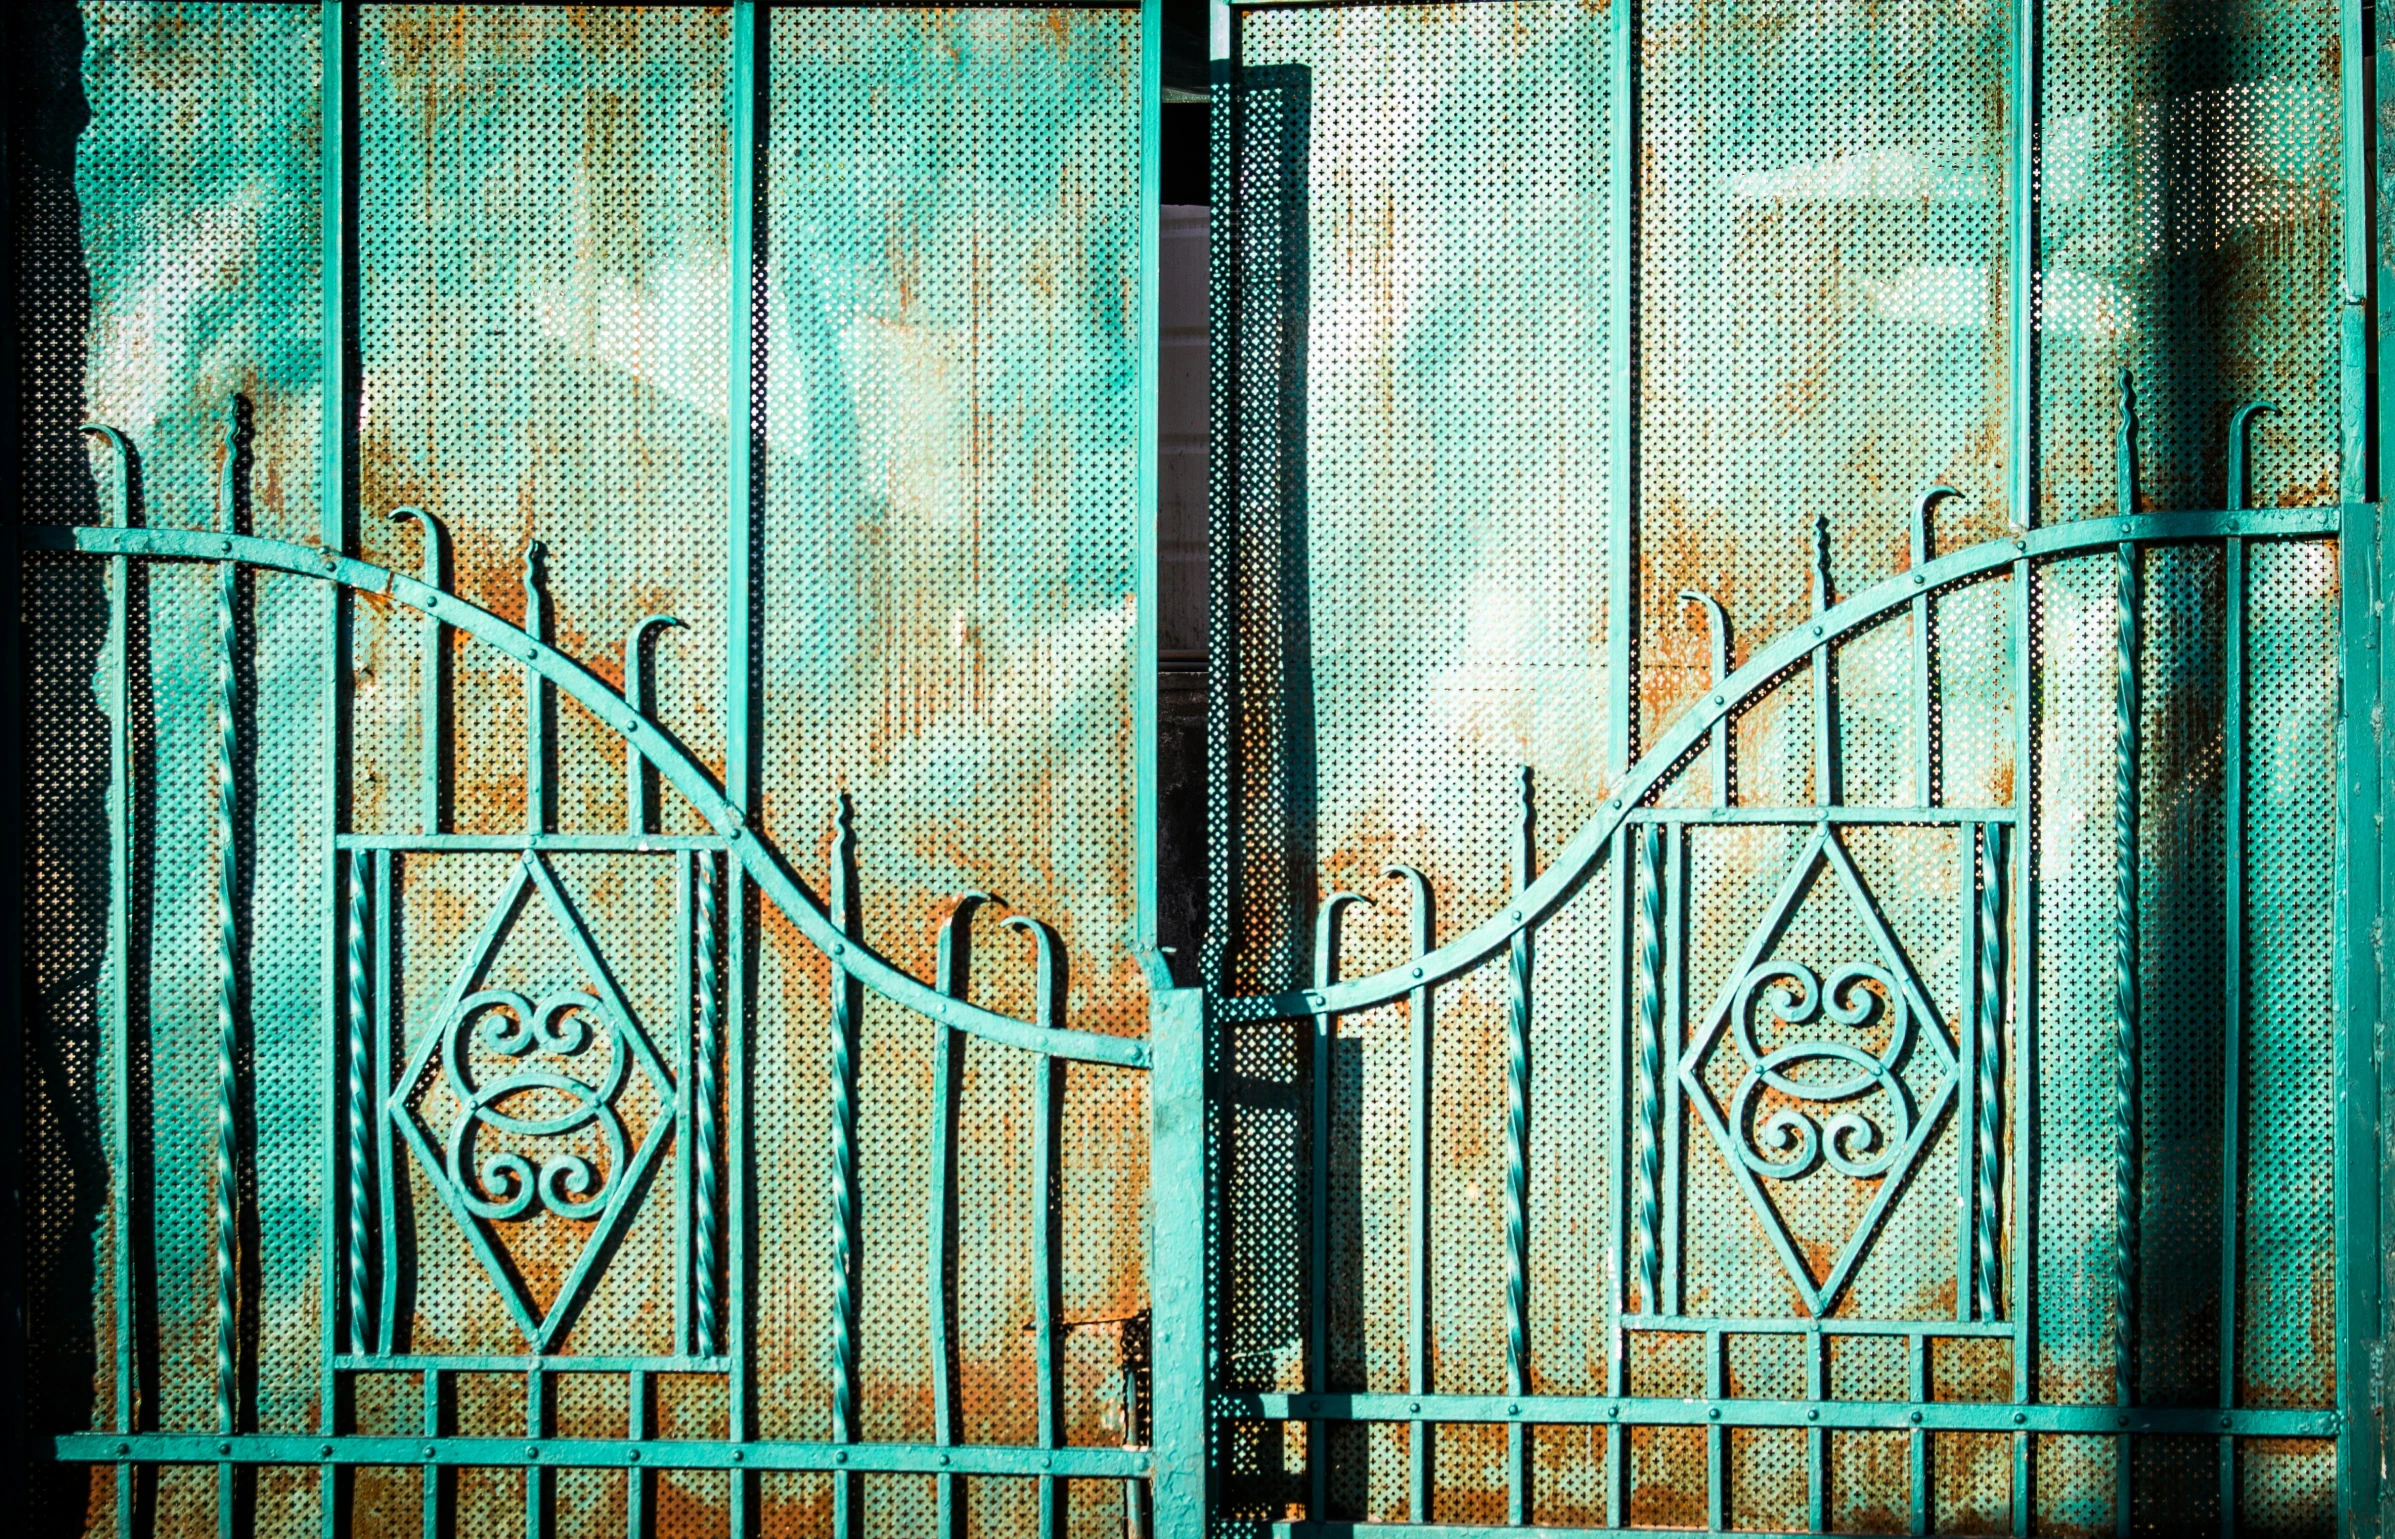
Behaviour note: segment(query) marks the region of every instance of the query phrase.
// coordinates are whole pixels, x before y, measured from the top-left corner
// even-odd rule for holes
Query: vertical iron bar
[[[549,767],[548,707],[551,689],[544,675],[527,659],[524,671],[526,694],[526,832],[536,836],[550,830],[553,795]],[[522,584],[525,596],[524,631],[536,642],[546,641],[548,632],[545,586],[545,545],[536,539],[528,544],[523,557]]]
[[[2224,856],[2222,1182],[2220,1215],[2218,1384],[2220,1408],[2227,1413],[2238,1406],[2238,1347],[2242,1174],[2243,1041],[2245,1032],[2244,879],[2245,828],[2246,540],[2232,536],[2224,542],[2225,622],[2222,722],[2223,850]],[[2218,1440],[2217,1454],[2221,1529],[2224,1536],[2235,1532],[2237,1508],[2235,1438],[2225,1435]],[[2244,507],[2242,478],[2233,471],[2229,490],[2232,509]]]
[[[1728,1476],[1728,1430],[1715,1418],[1707,1425],[1707,1500],[1710,1528],[1715,1534],[1729,1531]],[[1716,1404],[1727,1397],[1726,1368],[1726,1333],[1716,1326],[1703,1335],[1705,1394]]]
[[[722,965],[719,947],[716,856],[714,851],[698,852],[697,884],[698,1009],[693,1071],[694,1101],[693,1141],[695,1216],[695,1268],[693,1310],[697,1327],[697,1348],[701,1356],[714,1357],[719,1349],[717,1284],[719,1268],[718,1225],[718,1119]]]
[[[446,719],[443,708],[449,662],[446,625],[435,611],[427,611],[422,618],[422,650],[419,706],[420,734],[420,819],[426,835],[442,832],[444,795],[447,770]],[[425,509],[404,505],[391,511],[393,522],[417,521],[423,530],[422,582],[445,592],[449,567],[445,528]]]
[[[2004,837],[2002,823],[1981,824],[1984,858],[1975,919],[1978,973],[1974,1001],[1977,1011],[1976,1228],[1978,1314],[1982,1320],[1993,1321],[2001,1316],[2001,1038],[2002,1022]]]
[[[1506,1344],[1505,1381],[1509,1396],[1529,1392],[1528,1221],[1528,1182],[1533,958],[1531,931],[1526,925],[1514,935],[1509,948],[1509,1006],[1507,1019],[1504,1202]],[[1520,767],[1511,877],[1516,900],[1534,878],[1534,773],[1528,764]],[[1517,1419],[1507,1427],[1506,1477],[1509,1524],[1527,1525],[1532,1504],[1528,1429]]]
[[[371,991],[375,1009],[372,1051],[372,1100],[370,1112],[375,1132],[375,1147],[371,1158],[378,1179],[379,1302],[376,1314],[375,1351],[389,1354],[394,1348],[398,1308],[397,1178],[392,1155],[392,1125],[388,1114],[397,1013],[395,856],[389,849],[373,853],[373,892],[370,902],[374,926]]]
[[[857,1318],[857,1268],[854,1248],[857,1220],[857,1111],[858,985],[840,966],[847,942],[861,934],[855,890],[855,834],[852,800],[843,792],[837,805],[828,886],[830,915],[845,940],[835,943],[832,961],[828,1058],[831,1312],[830,1373],[831,1440],[842,1444],[856,1438]],[[852,1539],[860,1516],[856,1475],[837,1470],[833,1476],[833,1530],[835,1539]]]
[[[216,1002],[214,1244],[215,1280],[215,1422],[221,1435],[236,1431],[237,1368],[236,1267],[237,1250],[236,1121],[239,983],[238,968],[237,734],[236,633],[237,564],[229,560],[216,563],[214,588],[214,831],[216,847]],[[223,429],[220,501],[223,532],[234,534],[239,454],[235,405],[229,402]],[[219,1466],[219,1527],[229,1539],[233,1528],[234,1466]]]
[[[1135,1371],[1127,1365],[1121,1371],[1123,1414],[1123,1447],[1138,1448],[1137,1429],[1140,1409],[1138,1383]],[[1134,1477],[1122,1481],[1124,1508],[1124,1532],[1127,1539],[1147,1539],[1146,1513],[1141,1497],[1142,1482]]]
[[[2005,86],[2006,318],[2005,494],[2009,521],[2020,537],[2038,524],[2037,277],[2041,258],[2036,173],[2042,117],[2042,0],[2010,0]],[[2014,1402],[2025,1403],[2032,1387],[2035,1325],[2033,1301],[2035,1127],[2033,1116],[2035,923],[2034,850],[2035,643],[2032,634],[2032,568],[2025,555],[2013,564],[2010,630],[2015,671],[2013,796],[2020,864],[2012,1019],[2014,1055],[2013,1351],[2011,1387]],[[2031,1503],[2031,1441],[2027,1433],[2014,1434],[2011,1487],[2012,1531],[2027,1535]]]
[[[1630,827],[1616,827],[1607,859],[1607,881],[1616,921],[1611,1002],[1615,1026],[1611,1078],[1607,1211],[1613,1223],[1606,1252],[1610,1316],[1607,1330],[1605,1376],[1606,1394],[1617,1397],[1626,1393],[1626,1318],[1629,1313],[1630,1240],[1625,1219],[1630,1210],[1628,1166],[1637,1153],[1634,1145],[1643,1132],[1634,1129],[1626,1092],[1634,1049],[1626,1027],[1632,1012],[1628,931],[1636,884]],[[1604,1430],[1605,1525],[1618,1529],[1624,1525],[1627,1502],[1627,1430],[1617,1424]]]
[[[1808,1530],[1817,1534],[1826,1532],[1828,1480],[1827,1430],[1815,1424],[1807,1429]],[[1829,1399],[1827,1366],[1828,1339],[1817,1320],[1812,1322],[1806,1339],[1807,1397],[1817,1404]]]
[[[1831,647],[1825,643],[1812,649],[1811,665],[1814,699],[1814,717],[1815,803],[1831,807],[1839,802],[1838,749]],[[1817,619],[1832,603],[1829,567],[1829,523],[1825,513],[1815,519],[1812,570],[1811,614]],[[1814,635],[1822,634],[1822,625],[1815,623]]]
[[[108,799],[110,886],[105,992],[112,1175],[109,1184],[111,1239],[114,1407],[115,1429],[126,1435],[136,1431],[133,1210],[130,1176],[133,1169],[130,936],[132,797],[130,718],[130,617],[133,571],[129,557],[113,556],[107,562],[110,602],[106,647],[105,706],[109,716],[110,785]],[[129,446],[114,429],[86,423],[80,430],[102,441],[115,469],[108,486],[112,527],[129,528],[132,466]],[[134,1494],[133,1467],[120,1461],[115,1468],[115,1525],[119,1539],[132,1539]],[[327,1324],[327,1363],[331,1359]]]
[[[1059,1124],[1062,1062],[1042,1053],[1033,1064],[1031,1173],[1034,1196],[1033,1283],[1036,1417],[1040,1447],[1048,1450],[1062,1445],[1060,1208]],[[1030,934],[1037,948],[1035,1020],[1050,1029],[1064,1028],[1065,958],[1060,937],[1046,924],[1017,914],[1006,921],[1008,927]],[[1039,1539],[1062,1539],[1066,1517],[1065,1492],[1055,1477],[1043,1474],[1039,1479]]]
[[[1320,1011],[1311,1016],[1308,1176],[1308,1319],[1305,1361],[1306,1387],[1316,1397],[1328,1391],[1329,1313],[1329,1153],[1336,1024],[1332,1015]],[[1342,911],[1351,903],[1370,902],[1358,894],[1341,891],[1327,895],[1317,911],[1313,977],[1318,995],[1339,980]],[[1327,1520],[1328,1422],[1316,1419],[1307,1423],[1308,1517],[1317,1522]]]
[[[646,615],[636,622],[626,636],[624,668],[624,700],[635,714],[645,717],[651,715],[651,684],[645,664],[644,641],[653,629],[677,627],[682,623],[671,615]],[[648,833],[653,809],[646,762],[635,740],[625,737],[626,831],[636,837]]]
[[[1685,602],[1693,602],[1701,605],[1707,619],[1710,686],[1718,691],[1728,676],[1729,625],[1727,616],[1720,603],[1709,595],[1695,590],[1681,590],[1679,596]],[[1707,763],[1712,784],[1711,805],[1718,807],[1727,806],[1730,788],[1729,765],[1729,714],[1725,711],[1713,724],[1708,733]],[[1720,704],[1722,697],[1716,696],[1716,705]]]
[[[1637,825],[1634,882],[1636,906],[1635,930],[1637,1023],[1633,1205],[1635,1267],[1640,1289],[1639,1308],[1645,1315],[1665,1314],[1661,1292],[1662,1102],[1662,959],[1661,826],[1651,822]]]
[[[957,1374],[957,1325],[950,1287],[957,1217],[957,1149],[964,1050],[961,1034],[943,1021],[933,1022],[933,1042],[926,1291],[928,1331],[932,1352],[935,1439],[942,1447],[958,1442]],[[985,893],[961,894],[937,931],[936,986],[943,995],[961,1000],[969,996],[971,923],[975,911],[991,898]],[[936,1533],[939,1539],[961,1539],[963,1528],[960,1478],[949,1473],[936,1476]]]
[[[1967,822],[1957,825],[1958,987],[1957,1111],[1958,1144],[1968,1151],[1977,1121],[1976,1113],[1980,1088],[1974,1070],[1978,1057],[1979,1010],[1976,989],[1979,979],[1975,966],[1979,947],[1976,863],[1978,855],[1975,824]],[[1973,1209],[1976,1184],[1975,1161],[1967,1152],[1957,1160],[1956,1294],[1955,1319],[1966,1323],[1973,1318],[1979,1254]]]
[[[347,1215],[347,1349],[361,1355],[375,1350],[376,1340],[368,1325],[369,1168],[367,1155],[370,1129],[370,1028],[367,947],[368,856],[363,850],[352,850],[348,862],[348,918],[346,927],[347,1039],[346,1049]]]
[[[443,1467],[431,1461],[429,1445],[420,1483],[422,1502],[422,1539],[443,1539],[442,1502]],[[423,1372],[423,1435],[428,1439],[439,1439],[444,1433],[444,1372],[438,1366],[427,1366]]]
[[[1034,1219],[1036,1224],[1033,1256],[1036,1406],[1040,1447],[1050,1449],[1061,1446],[1059,1260],[1058,1254],[1057,1145],[1058,1080],[1063,1068],[1057,1059],[1041,1053],[1033,1064],[1032,1106]],[[1039,1539],[1062,1539],[1065,1517],[1064,1494],[1054,1476],[1044,1475],[1039,1479]]]
[[[2138,822],[2139,698],[2138,549],[2124,540],[2116,556],[2113,959],[2114,965],[2114,1078],[2112,1112],[2115,1234],[2112,1283],[2115,1404],[2126,1407],[2135,1400],[2134,1315],[2138,1259],[2137,1075],[2138,1031]],[[2135,405],[2129,377],[2124,371],[2121,386],[2116,479],[2117,502],[2123,515],[2136,511]],[[2134,1503],[2131,1437],[2124,1433],[2117,1439],[2115,1524],[2124,1539],[2130,1530]]]
[[[653,1482],[649,1471],[637,1465],[626,1470],[626,1539],[650,1539],[649,1499]],[[649,1414],[652,1391],[649,1370],[636,1367],[629,1371],[627,1378],[627,1439],[636,1446],[650,1438]],[[689,975],[685,969],[679,976],[686,982]]]
[[[1431,1313],[1430,1284],[1432,1071],[1434,1054],[1434,990],[1426,981],[1409,991],[1407,1223],[1407,1381],[1409,1394],[1432,1393],[1429,1346]],[[1409,1424],[1409,1521],[1432,1522],[1433,1457],[1431,1424],[1418,1418]],[[1434,948],[1435,936],[1432,889],[1427,877],[1414,867],[1393,864],[1383,874],[1404,878],[1409,888],[1410,955],[1419,958]]]
[[[2116,1404],[2128,1407],[2135,1395],[2133,1335],[2138,1249],[2138,1199],[2136,1125],[2138,1028],[2137,955],[2137,726],[2137,549],[2124,541],[2117,556],[2114,823],[2115,885],[2113,911],[2114,1009],[2113,1157],[2115,1238],[2113,1249],[2113,1358]],[[2125,1536],[2131,1519],[2130,1440],[2125,1434],[2119,1439],[2116,1526]]]
[[[1658,1238],[1662,1261],[1660,1313],[1678,1315],[1684,1311],[1683,1254],[1685,1250],[1683,1114],[1678,1063],[1684,1036],[1681,1014],[1685,966],[1684,825],[1675,821],[1662,826],[1661,863],[1663,954],[1661,972],[1662,1013],[1661,1127],[1663,1151],[1661,1227]]]
[[[695,1352],[698,1330],[692,1297],[697,1265],[694,1235],[697,1213],[694,1185],[695,1072],[697,1053],[696,889],[699,851],[683,850],[673,854],[674,884],[673,1029],[685,1055],[676,1085],[675,1184],[673,1350],[678,1354]]]
[[[1934,703],[1932,698],[1933,606],[1927,592],[1918,592],[1911,603],[1912,663],[1914,695],[1915,803],[1926,808],[1936,801],[1936,758],[1933,741]],[[1918,494],[1913,507],[1910,556],[1912,569],[1918,574],[1930,558],[1929,513],[1939,499],[1956,494],[1952,488],[1941,485],[1929,488]]]
[[[1914,1535],[1928,1534],[1931,1517],[1930,1484],[1930,1452],[1927,1432],[1916,1423],[1909,1432],[1909,1532]],[[1927,1336],[1917,1330],[1908,1334],[1908,1394],[1917,1407],[1929,1399]]]
[[[523,1468],[525,1499],[525,1539],[550,1539],[550,1484],[546,1470],[536,1463],[527,1463]],[[536,1440],[547,1436],[550,1426],[548,1376],[537,1355],[526,1371],[526,1437]]]

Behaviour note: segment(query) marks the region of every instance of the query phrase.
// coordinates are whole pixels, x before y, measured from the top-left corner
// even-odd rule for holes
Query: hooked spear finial
[[[2120,374],[2119,415],[2117,446],[2116,487],[2117,512],[2124,517],[2137,512],[2137,493],[2135,437],[2137,427],[2133,378],[2130,371],[2124,367]]]
[[[1830,523],[1824,511],[1816,516],[1814,528],[1813,575],[1813,612],[1819,614],[1830,606]]]

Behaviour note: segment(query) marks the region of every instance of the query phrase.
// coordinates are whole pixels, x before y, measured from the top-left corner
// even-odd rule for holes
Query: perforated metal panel
[[[27,1146],[43,1189],[30,1277],[43,1523],[90,1534],[1120,1534],[1147,1521],[1152,1355],[1148,1049],[1152,856],[1132,817],[1153,771],[1143,415],[1151,398],[1154,28],[1139,9],[90,5],[37,29],[36,154],[15,153],[20,429],[35,834],[27,888],[38,1110]]]
[[[1613,4],[1232,6],[1217,39],[1213,715],[1217,1418],[1223,1520],[1852,1532],[2318,1531],[2373,1477],[2339,1464],[2338,1335],[2374,1306],[2337,1263],[2356,1134],[2338,1141],[2337,893],[2337,683],[2355,510],[2366,385],[2338,103],[2361,86],[2335,9]]]

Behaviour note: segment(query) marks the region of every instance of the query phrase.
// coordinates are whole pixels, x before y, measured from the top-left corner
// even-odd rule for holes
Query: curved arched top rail
[[[2295,509],[2154,514],[2072,521],[1972,545],[1911,567],[1817,613],[1754,651],[1744,665],[1718,682],[1702,704],[1669,727],[1609,793],[1605,805],[1578,830],[1550,867],[1503,908],[1446,942],[1379,973],[1308,989],[1218,998],[1212,1007],[1220,1020],[1268,1020],[1365,1010],[1461,974],[1489,960],[1522,931],[1542,923],[1574,896],[1627,816],[1667,779],[1716,725],[1815,651],[1907,606],[1914,598],[1998,571],[2024,559],[2039,560],[2125,544],[2146,545],[2225,537],[2285,538],[2336,534],[2349,509],[2335,505]]]
[[[726,841],[747,873],[834,967],[893,1002],[944,1025],[1004,1045],[1063,1059],[1145,1068],[1151,1059],[1147,1041],[1024,1022],[938,991],[841,931],[773,846],[747,825],[744,817],[680,741],[634,709],[615,689],[570,657],[484,608],[416,579],[317,547],[259,537],[176,529],[91,526],[28,526],[19,531],[20,549],[169,560],[224,561],[322,579],[366,593],[383,594],[497,648],[547,679],[638,750]]]

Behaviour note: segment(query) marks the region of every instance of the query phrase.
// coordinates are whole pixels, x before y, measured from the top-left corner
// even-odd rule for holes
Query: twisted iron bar
[[[855,986],[847,973],[835,966],[831,973],[831,1016],[828,1048],[831,1242],[831,1437],[843,1443],[855,1438],[857,1278],[854,1251],[856,1216],[856,1043],[858,1030]],[[851,872],[854,860],[855,837],[852,802],[843,794],[838,803],[829,880],[829,908],[832,921],[843,936],[855,935],[857,917]],[[850,1481],[835,1478],[835,1500],[844,1510]],[[847,1539],[847,1531],[836,1526],[835,1531]]]
[[[1977,923],[1978,938],[1976,1013],[1977,1077],[1976,1179],[1977,1311],[1981,1320],[1997,1319],[2000,1288],[1999,1223],[1998,1214],[2001,1161],[1999,1094],[2001,1082],[2000,1032],[2004,945],[2001,929],[2004,833],[2000,824],[1983,825],[1985,871],[1978,894]]]
[[[1635,1264],[1641,1282],[1641,1306],[1648,1312],[1660,1312],[1660,1213],[1661,1013],[1661,836],[1659,826],[1651,823],[1640,826],[1636,872],[1638,980],[1637,1138],[1635,1156]]]
[[[236,1124],[235,1120],[238,978],[236,811],[236,682],[234,661],[237,564],[229,560],[217,563],[214,591],[215,651],[215,833],[219,856],[217,868],[216,1127],[214,1206],[216,1293],[215,1415],[220,1433],[234,1431],[236,1380],[235,1262],[236,1231]],[[226,534],[234,532],[239,448],[238,402],[226,417],[223,432],[222,506]]]
[[[1528,1389],[1527,1172],[1529,1153],[1530,1043],[1533,969],[1532,932],[1526,927],[1512,938],[1509,948],[1509,1004],[1506,1033],[1505,1183],[1503,1213],[1505,1253],[1505,1383],[1508,1394],[1524,1394]],[[1532,769],[1526,764],[1521,767],[1513,857],[1512,888],[1517,897],[1533,879],[1535,806]],[[1508,1523],[1527,1523],[1530,1505],[1527,1430],[1517,1423],[1508,1428],[1505,1483],[1508,1495]]]
[[[369,1045],[366,924],[367,912],[366,853],[352,850],[348,865],[349,898],[346,955],[347,1013],[348,1257],[350,1351],[360,1353],[371,1350],[367,1314],[369,1211],[367,1148],[371,1122],[368,1085]]]
[[[1509,950],[1509,1004],[1506,1033],[1505,1180],[1503,1215],[1505,1255],[1505,1379],[1508,1393],[1525,1393],[1527,1366],[1527,1177],[1530,1074],[1529,1065],[1533,959],[1530,933],[1526,928],[1512,939]],[[1527,764],[1521,768],[1514,846],[1513,891],[1520,894],[1532,879],[1534,805],[1532,773]]]
[[[2113,1107],[2115,1212],[2113,1345],[2117,1400],[2126,1405],[2134,1396],[2133,1317],[2138,1250],[2136,1126],[2138,981],[2137,977],[2138,729],[2138,551],[2135,543],[2123,542],[2117,552],[2114,807],[2115,865],[2114,910],[2114,1090]],[[2134,402],[2130,378],[2124,373],[2121,384],[2118,453],[2118,493],[2123,513],[2133,510],[2135,501]]]
[[[698,853],[698,917],[699,997],[694,1072],[694,1141],[696,1228],[694,1285],[698,1352],[712,1357],[717,1349],[717,1183],[716,1160],[721,969],[718,925],[717,870],[714,851]]]

